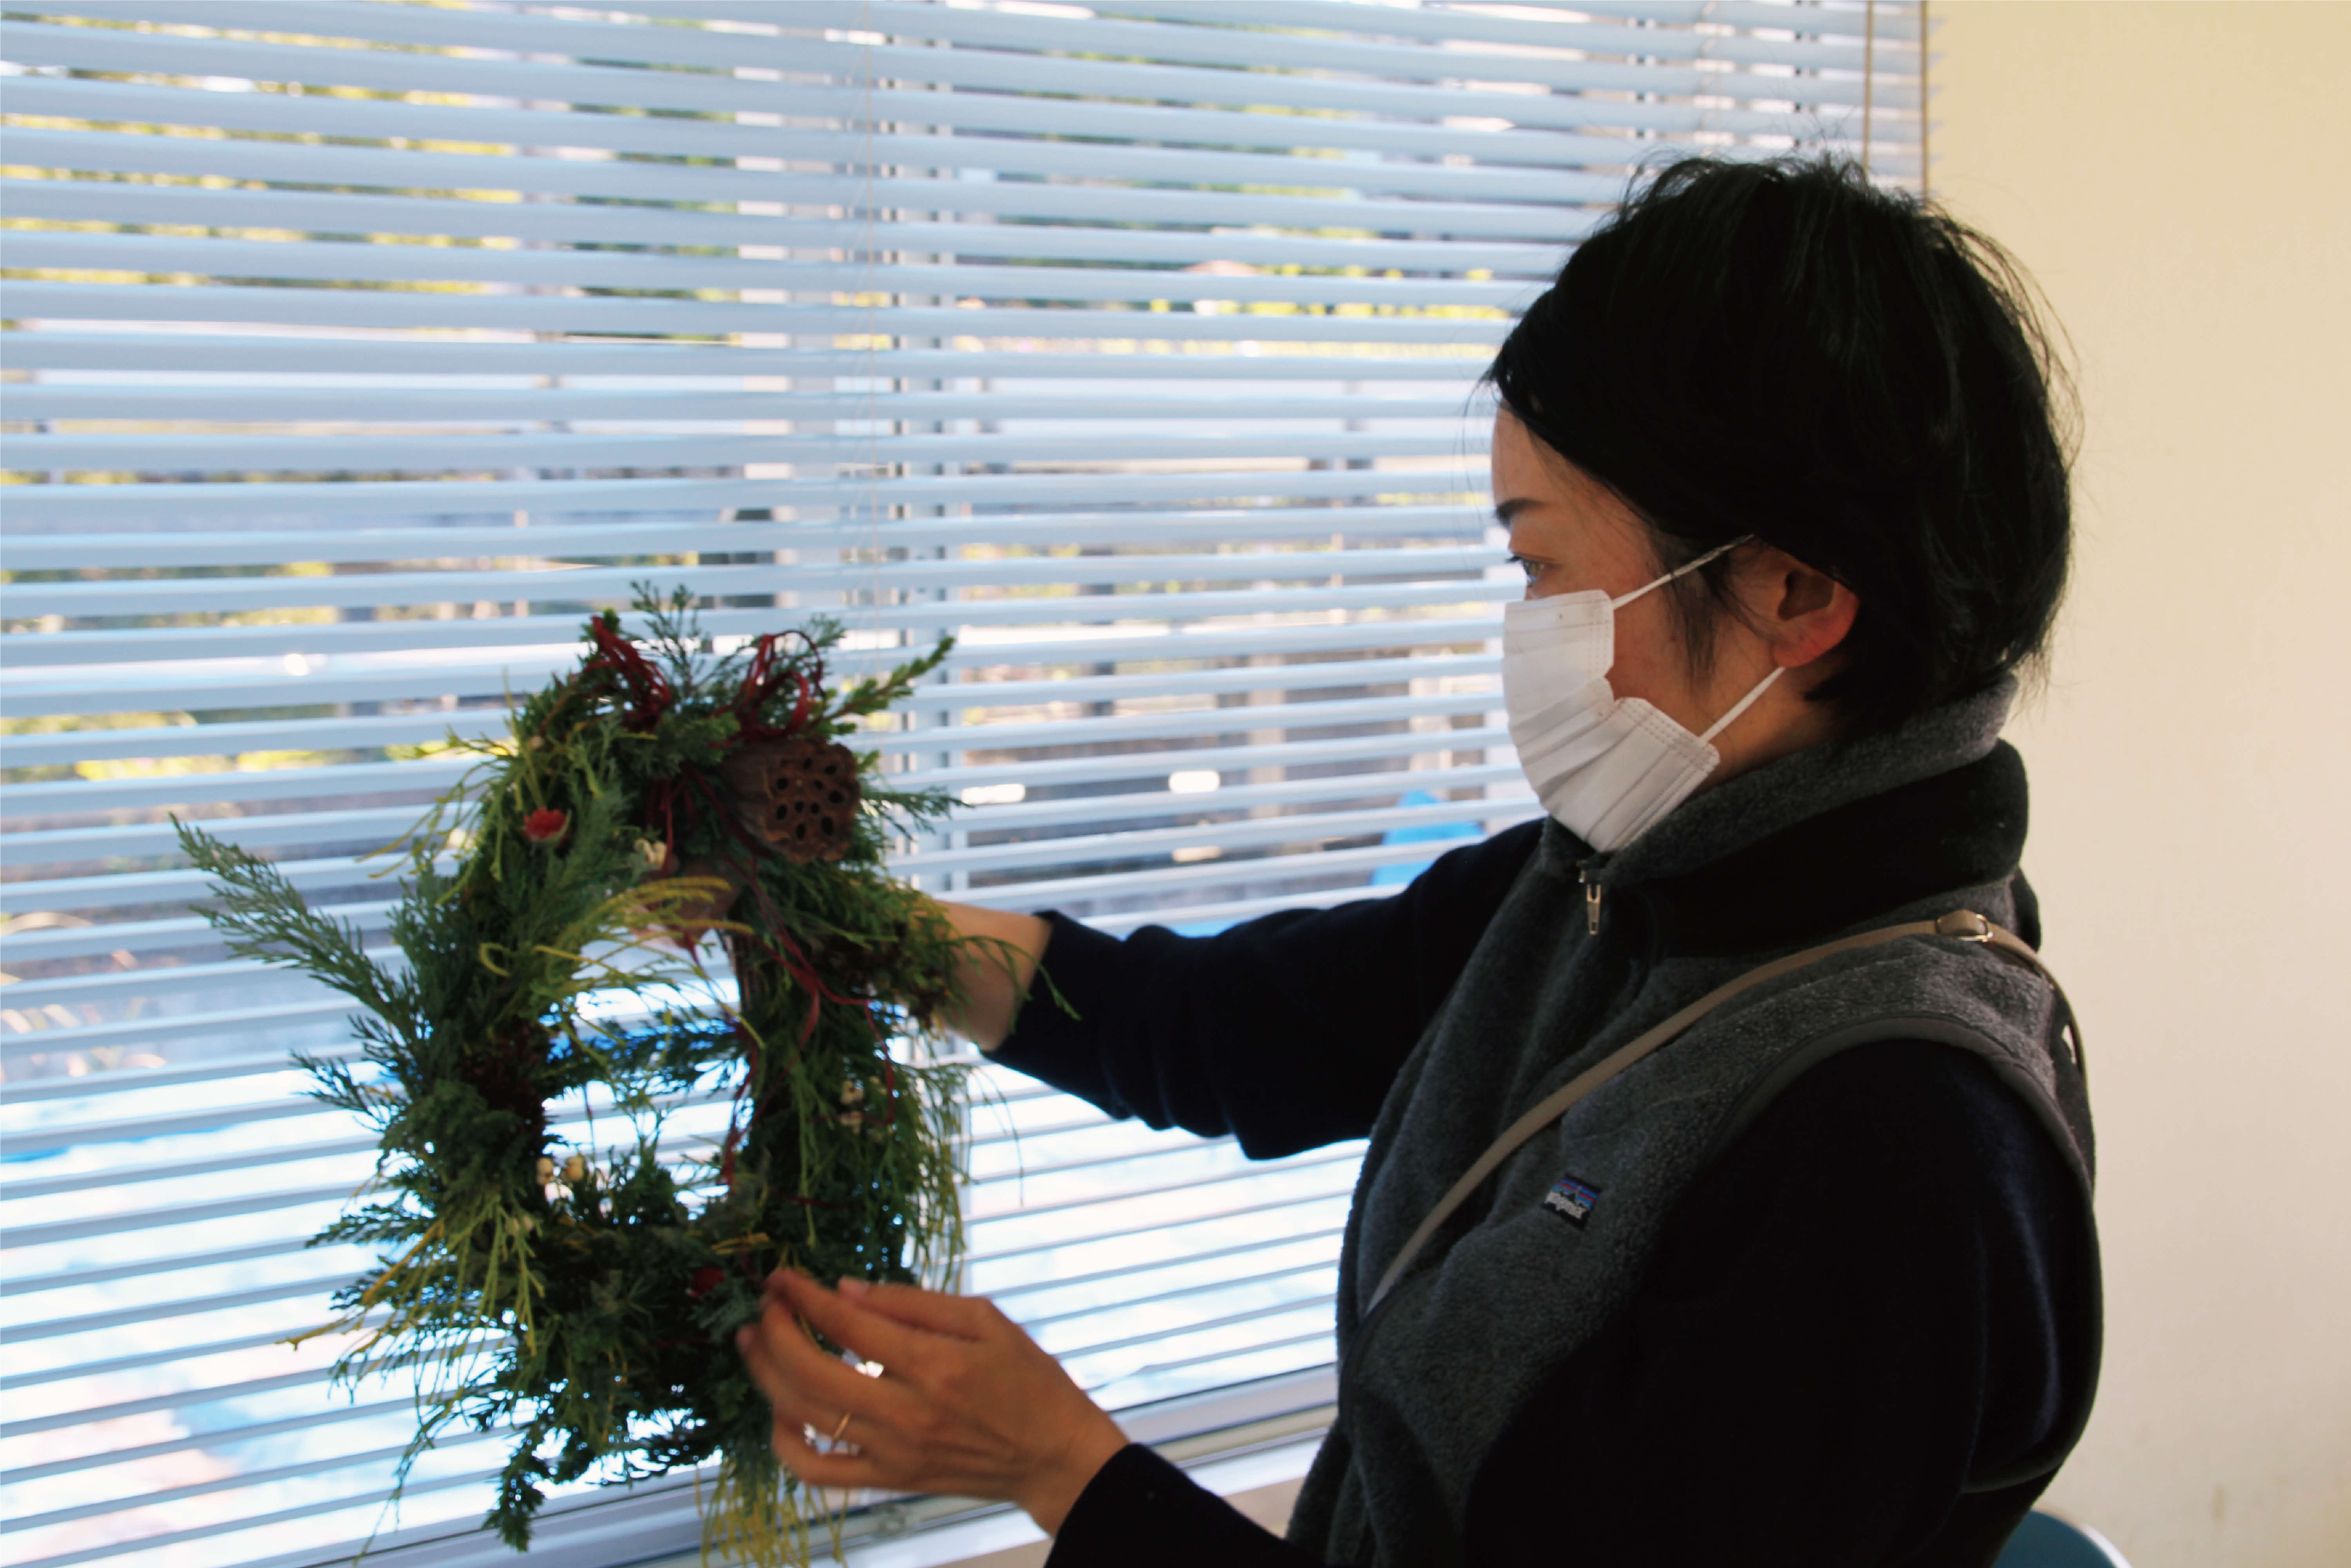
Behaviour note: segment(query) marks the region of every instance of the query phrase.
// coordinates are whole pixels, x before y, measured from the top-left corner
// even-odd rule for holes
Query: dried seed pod
[[[752,743],[729,757],[721,769],[734,793],[747,827],[796,864],[841,859],[849,848],[862,797],[857,758],[849,748],[837,743],[798,737]]]

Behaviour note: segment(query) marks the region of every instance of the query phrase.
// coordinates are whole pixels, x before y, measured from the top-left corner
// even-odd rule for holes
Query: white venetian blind
[[[983,0],[631,0],[625,9],[340,0],[86,0],[8,8],[0,23],[5,372],[0,1046],[6,1406],[0,1483],[15,1563],[324,1563],[371,1530],[411,1412],[393,1385],[343,1398],[323,1382],[333,1343],[284,1348],[364,1258],[302,1246],[369,1169],[370,1139],[301,1097],[287,1052],[349,1050],[340,1002],[295,977],[225,959],[187,907],[202,887],[173,854],[173,812],[279,860],[301,887],[381,939],[386,892],[362,860],[458,774],[432,744],[501,726],[504,699],[571,663],[579,620],[644,581],[691,586],[722,637],[832,613],[850,626],[852,674],[953,631],[961,643],[940,680],[871,740],[893,768],[969,803],[899,865],[928,889],[978,903],[1207,931],[1266,910],[1380,894],[1441,848],[1531,812],[1496,712],[1493,606],[1517,591],[1480,517],[1483,434],[1471,387],[1496,341],[1641,162],[1695,150],[1746,156],[1823,141],[1915,183],[1924,141],[1919,10],[1892,4],[1387,5],[1326,0],[1135,0],[1114,9]],[[973,1144],[971,1288],[995,1295],[1143,1435],[1171,1439],[1311,1410],[1329,1397],[1329,1291],[1355,1150],[1249,1166],[1230,1145],[1112,1124],[1081,1103],[1000,1077]],[[546,1558],[590,1568],[692,1542],[690,1492],[550,1509]],[[496,1434],[450,1441],[417,1468],[398,1526],[436,1566],[503,1553],[441,1539],[480,1514]]]

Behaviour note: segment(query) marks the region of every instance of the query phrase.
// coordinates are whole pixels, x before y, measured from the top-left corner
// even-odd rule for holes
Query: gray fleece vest
[[[1372,1287],[1414,1228],[1503,1128],[1543,1095],[1687,1003],[1788,948],[1732,957],[1675,958],[1633,967],[1591,935],[1578,859],[1604,889],[1688,871],[1821,811],[1978,759],[1994,746],[2013,689],[2003,687],[1838,753],[1814,747],[1700,794],[1614,856],[1597,857],[1552,822],[1388,1094],[1363,1165],[1342,1255],[1337,1309],[1339,1414],[1300,1496],[1289,1536],[1331,1561],[1399,1568],[1461,1562],[1466,1495],[1484,1457],[1527,1397],[1631,1295],[1674,1202],[1723,1146],[1799,1073],[1841,1051],[1876,1040],[1928,1040],[1976,1051],[2036,1113],[2080,1176],[2086,1206],[2092,1149],[2080,1069],[2050,986],[1973,943],[1914,937],[1829,959],[1751,990],[1586,1098],[1514,1155],[1434,1238],[1374,1313]],[[2018,917],[2004,882],[1886,910],[1853,931],[1970,908],[2012,930]],[[1978,1479],[1978,1486],[2005,1485],[2053,1467],[2071,1445],[2085,1408],[2062,1440],[2012,1476]]]

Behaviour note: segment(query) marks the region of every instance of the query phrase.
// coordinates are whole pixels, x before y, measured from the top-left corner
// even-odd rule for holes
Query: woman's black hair
[[[1835,705],[1848,736],[1890,728],[1917,712],[1979,692],[2044,650],[2066,579],[2070,543],[2068,390],[2018,266],[1995,244],[1911,194],[1875,188],[1855,169],[1823,158],[1739,162],[1691,158],[1664,168],[1585,242],[1506,339],[1488,374],[1502,402],[1541,441],[1608,486],[1650,525],[1665,569],[1750,533],[1847,585],[1860,601],[1841,666],[1813,695]],[[1712,603],[1730,606],[1727,559],[1677,582],[1676,611],[1699,667],[1708,656]]]

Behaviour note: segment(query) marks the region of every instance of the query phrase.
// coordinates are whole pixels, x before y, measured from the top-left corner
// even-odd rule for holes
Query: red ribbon
[[[796,734],[805,727],[813,710],[823,672],[821,659],[814,660],[814,678],[796,664],[779,671],[774,668],[778,634],[770,633],[760,636],[733,708],[739,723],[733,745],[754,739],[779,738]],[[792,714],[781,727],[764,725],[757,716],[782,686],[786,677],[798,684]]]
[[[599,653],[587,663],[586,669],[608,671],[617,675],[628,690],[632,711],[625,721],[630,728],[641,731],[652,729],[674,699],[674,692],[667,679],[646,659],[633,642],[600,616],[589,622],[590,631]]]

